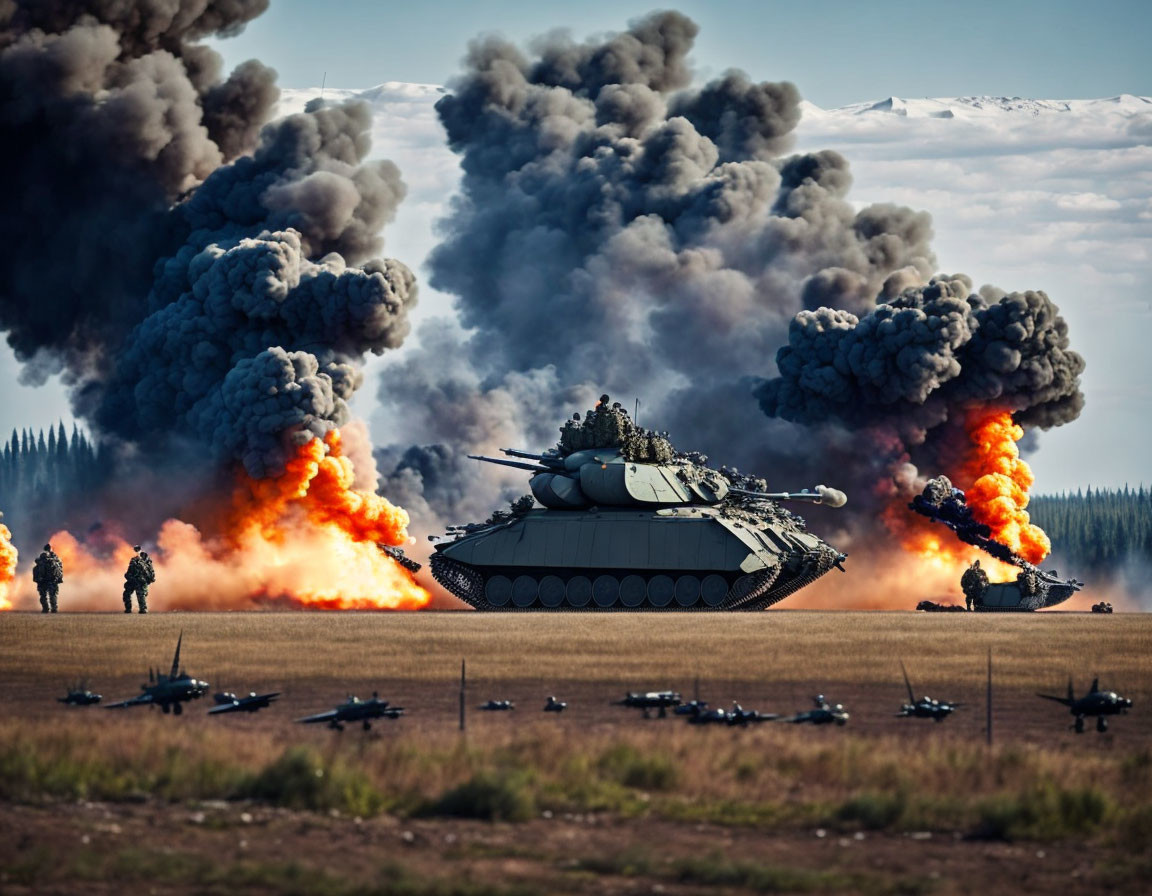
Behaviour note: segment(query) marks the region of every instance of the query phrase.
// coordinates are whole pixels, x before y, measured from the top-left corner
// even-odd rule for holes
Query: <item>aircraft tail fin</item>
[[[910,704],[915,704],[915,698],[908,674],[907,673],[905,665],[901,658],[900,663],[905,683],[907,688]]]
[[[1099,691],[1098,683],[1099,681],[1098,677],[1093,679],[1091,688],[1091,692],[1095,693]]]
[[[170,679],[174,679],[178,676],[181,646],[182,642],[182,630],[181,630],[172,663],[170,675]]]

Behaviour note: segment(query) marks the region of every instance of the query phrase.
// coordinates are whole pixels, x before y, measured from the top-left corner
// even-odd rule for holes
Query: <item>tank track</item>
[[[792,558],[783,566],[771,567],[738,578],[730,585],[727,595],[718,605],[710,606],[699,599],[688,607],[673,601],[664,606],[653,605],[646,599],[640,606],[628,607],[617,601],[606,608],[590,601],[584,606],[574,606],[566,601],[555,607],[544,606],[537,600],[529,606],[518,606],[511,602],[496,607],[485,597],[485,578],[480,570],[435,553],[430,560],[430,568],[435,580],[451,593],[477,610],[493,612],[687,612],[754,611],[763,610],[811,583],[831,569],[840,558],[838,553],[830,549],[810,551]]]
[[[807,552],[800,561],[798,572],[787,577],[756,600],[751,601],[734,608],[745,611],[760,611],[779,602],[799,590],[811,584],[833,568],[841,555],[830,549],[821,549]]]

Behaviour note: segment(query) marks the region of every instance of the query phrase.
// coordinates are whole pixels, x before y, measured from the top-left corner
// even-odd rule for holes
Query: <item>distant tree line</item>
[[[0,511],[5,514],[4,521],[17,535],[35,520],[47,521],[59,519],[72,502],[96,490],[103,483],[106,473],[106,463],[99,450],[75,425],[69,435],[62,423],[57,427],[35,433],[25,429],[20,432],[14,430],[0,451]]]
[[[1097,570],[1117,567],[1134,560],[1152,563],[1152,491],[1141,486],[1136,491],[1125,486],[1122,490],[1089,489],[1070,493],[1032,497],[1028,509],[1031,519],[1045,531],[1052,541],[1054,554],[1075,567],[1068,574],[1076,574],[1083,570]]]

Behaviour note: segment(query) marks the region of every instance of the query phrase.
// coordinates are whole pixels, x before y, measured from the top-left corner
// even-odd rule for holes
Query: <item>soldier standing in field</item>
[[[125,583],[123,598],[126,613],[132,613],[132,594],[136,595],[139,613],[144,614],[148,613],[147,598],[149,585],[155,582],[155,571],[151,560],[146,552],[140,551],[140,546],[134,546],[138,552],[129,562],[125,577]]]
[[[981,599],[988,584],[988,576],[980,566],[980,562],[977,558],[964,573],[961,579],[961,587],[965,597],[967,609],[972,612],[975,602]]]
[[[57,613],[59,588],[63,581],[63,569],[60,559],[53,550],[50,544],[46,544],[43,551],[36,559],[33,570],[33,580],[37,587],[42,613]]]

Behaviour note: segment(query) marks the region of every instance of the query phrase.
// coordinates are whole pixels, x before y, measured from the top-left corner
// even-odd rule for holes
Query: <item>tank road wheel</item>
[[[661,608],[667,607],[673,600],[675,592],[675,582],[671,577],[663,574],[658,574],[649,580],[647,587],[649,603],[654,607]]]
[[[704,603],[710,607],[716,607],[723,603],[727,596],[729,588],[727,583],[721,575],[711,574],[704,578],[701,584],[701,593]]]
[[[593,599],[598,607],[607,608],[616,604],[620,596],[620,582],[615,576],[607,575],[600,575],[594,582],[592,588]]]
[[[590,579],[585,576],[577,575],[569,579],[566,588],[566,599],[569,606],[580,608],[586,607],[592,598],[592,584]]]
[[[544,607],[553,608],[559,607],[564,602],[565,594],[565,584],[562,579],[554,575],[549,575],[541,578],[539,589],[540,602]]]
[[[498,575],[492,577],[485,583],[484,590],[485,597],[490,604],[496,607],[505,607],[511,599],[512,593],[512,582],[507,576]]]
[[[539,584],[533,576],[521,575],[516,578],[512,585],[511,593],[513,605],[520,608],[526,608],[535,603],[539,590]]]
[[[682,607],[688,608],[693,606],[698,602],[700,597],[701,583],[699,578],[693,575],[681,575],[675,582],[675,600]]]
[[[641,606],[645,600],[647,588],[645,580],[641,576],[632,574],[624,577],[620,584],[620,603],[627,608],[635,608]]]
[[[1108,723],[1105,717],[1099,715],[1096,722],[1096,730],[1101,733],[1107,732],[1108,728]]]

